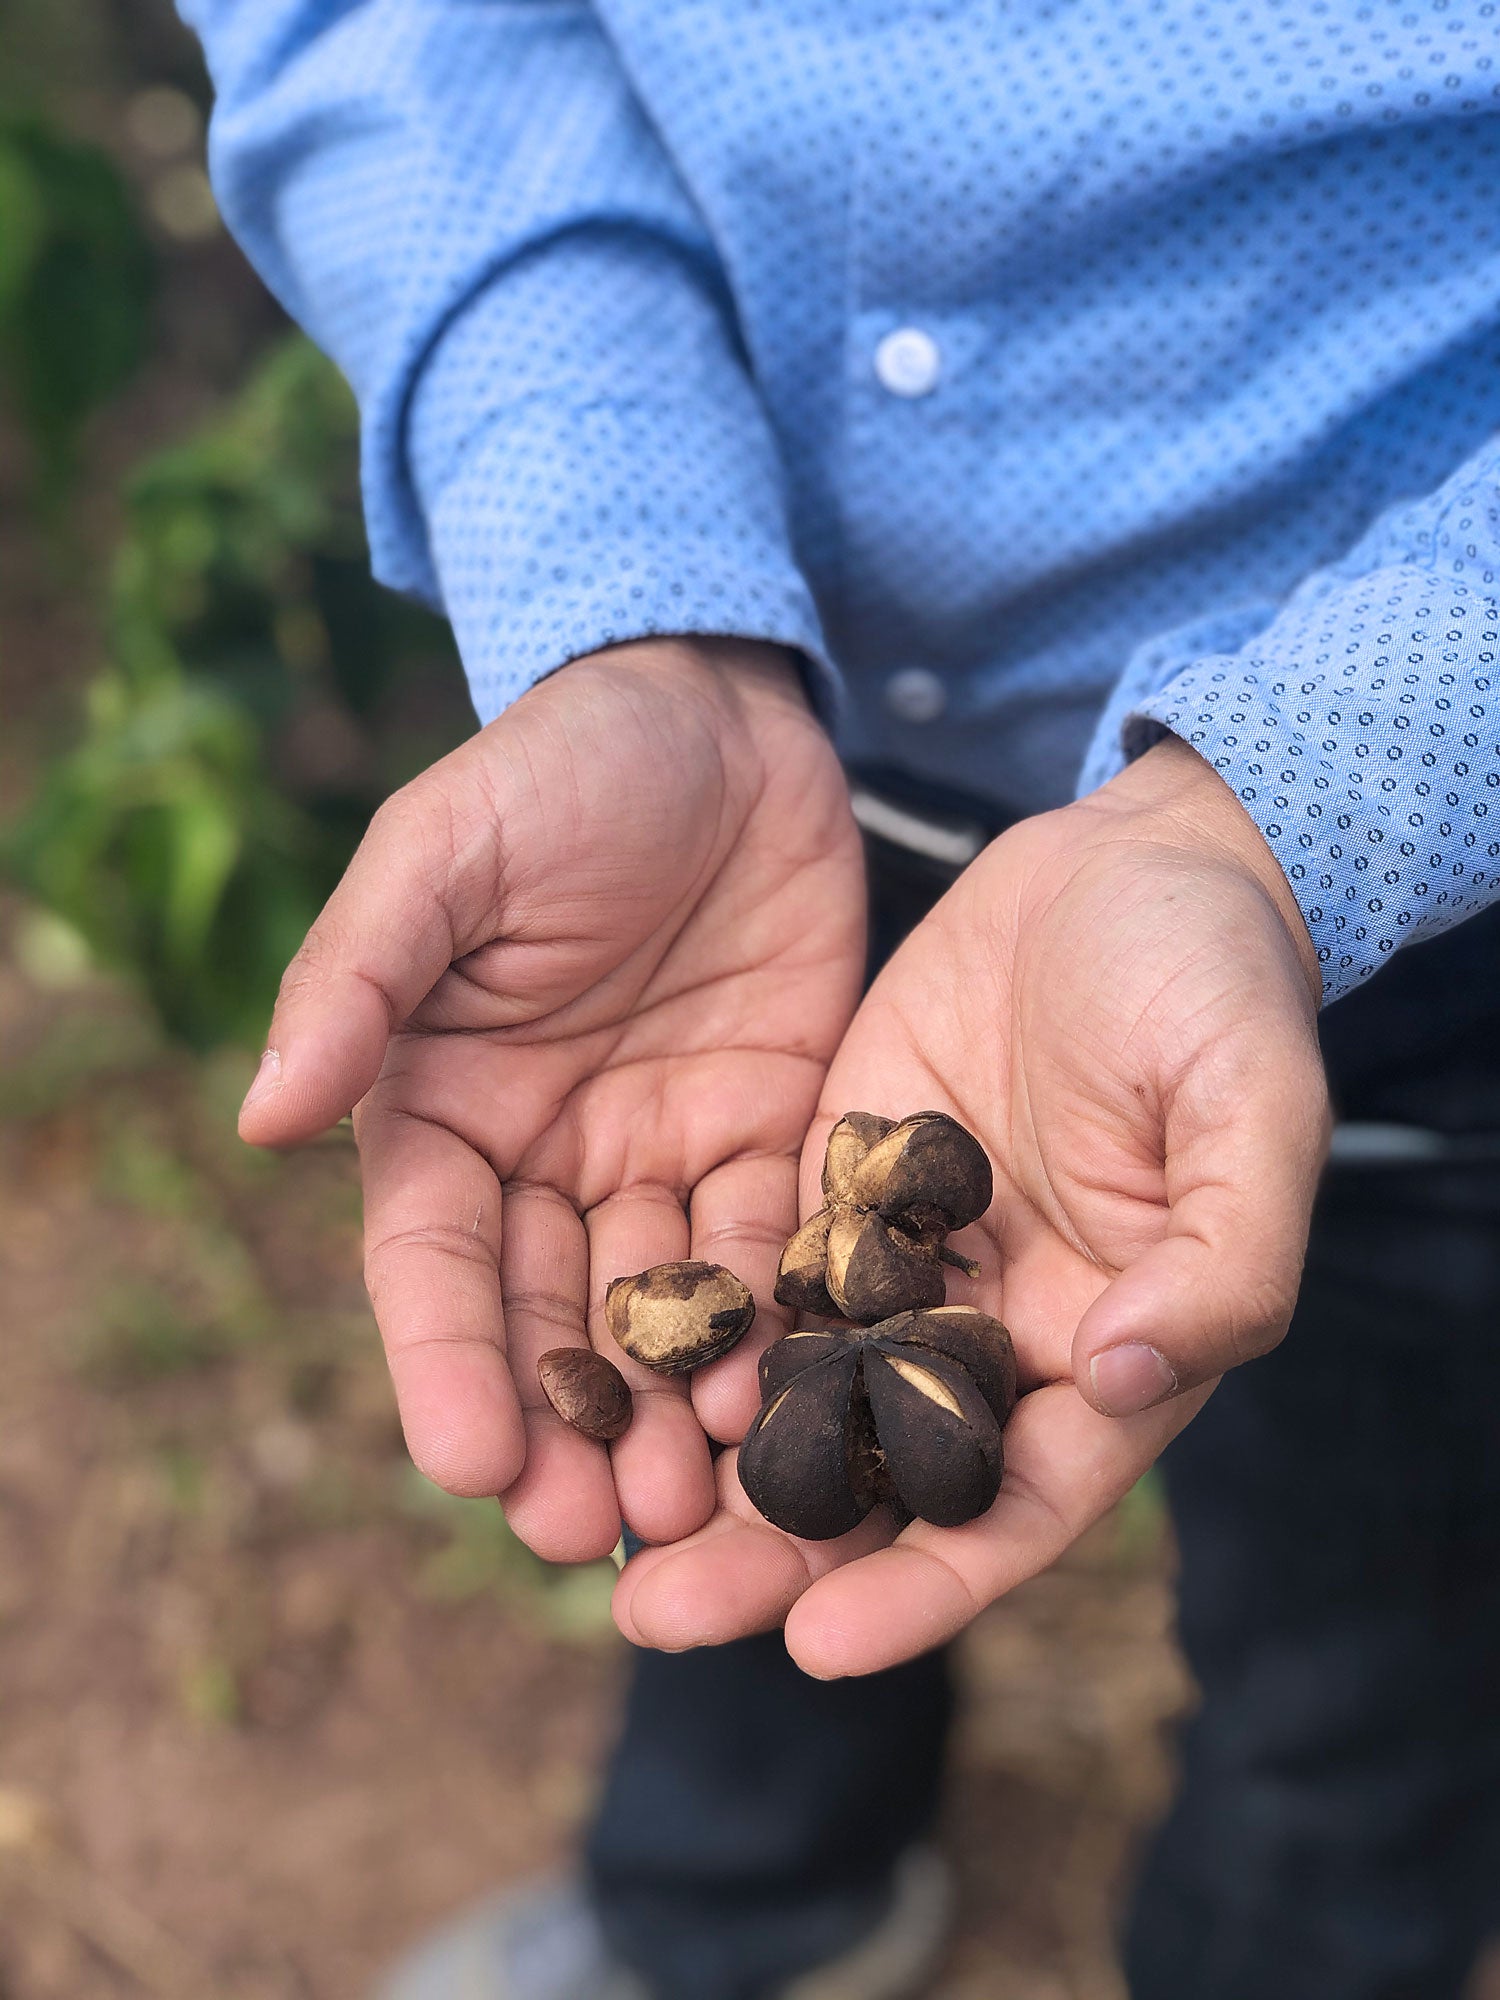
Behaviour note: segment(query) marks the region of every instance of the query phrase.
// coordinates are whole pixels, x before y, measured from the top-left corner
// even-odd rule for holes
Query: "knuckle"
[[[367,1241],[364,1255],[364,1278],[373,1303],[379,1303],[378,1295],[393,1259],[400,1260],[413,1253],[439,1256],[494,1269],[493,1250],[484,1239],[460,1224],[428,1223],[400,1228]]]
[[[1253,1276],[1238,1288],[1230,1302],[1225,1324],[1225,1348],[1234,1366],[1261,1357],[1278,1346],[1288,1329],[1296,1297],[1296,1284],[1276,1273]]]

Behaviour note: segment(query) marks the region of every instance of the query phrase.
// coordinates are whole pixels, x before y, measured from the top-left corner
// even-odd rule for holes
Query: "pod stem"
[[[937,1252],[940,1261],[963,1272],[971,1278],[977,1278],[980,1274],[980,1266],[977,1262],[962,1255],[944,1245]]]

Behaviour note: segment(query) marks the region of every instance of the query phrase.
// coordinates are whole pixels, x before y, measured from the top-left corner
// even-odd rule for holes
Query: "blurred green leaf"
[[[78,432],[89,415],[118,392],[142,359],[147,343],[154,272],[152,255],[122,177],[104,152],[61,136],[33,115],[0,115],[0,382],[35,451],[41,498],[54,503],[76,465]]]
[[[510,1529],[497,1501],[459,1499],[442,1492],[409,1466],[403,1471],[402,1496],[405,1511],[444,1535],[418,1571],[419,1587],[434,1598],[462,1601],[493,1593],[529,1612],[543,1629],[558,1638],[593,1639],[611,1628],[610,1605],[617,1572],[610,1560],[576,1565],[553,1565],[540,1560]]]
[[[132,479],[107,612],[109,664],[89,690],[83,739],[49,766],[29,811],[0,836],[0,860],[34,897],[69,923],[101,961],[137,979],[172,1032],[196,1047],[261,1039],[280,974],[334,884],[379,799],[454,742],[468,721],[450,641],[437,619],[381,594],[370,578],[358,498],[356,409],[337,371],[304,340],[292,337],[273,349],[233,403],[200,433],[149,460]]]

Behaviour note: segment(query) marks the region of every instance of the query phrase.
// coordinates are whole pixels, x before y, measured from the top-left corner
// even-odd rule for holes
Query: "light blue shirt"
[[[571,656],[653,632],[731,633],[781,642],[806,654],[844,746],[1033,810],[1097,785],[1165,729],[1192,742],[1238,792],[1290,877],[1336,997],[1398,945],[1471,915],[1500,891],[1500,16],[1494,0],[465,0],[187,0],[219,92],[211,159],[224,214],[271,287],[349,374],[362,406],[364,492],[377,574],[447,610],[484,720]]]

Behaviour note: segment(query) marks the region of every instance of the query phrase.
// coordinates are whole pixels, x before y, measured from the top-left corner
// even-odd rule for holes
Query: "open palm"
[[[982,1266],[978,1280],[952,1279],[948,1296],[998,1313],[1015,1337],[1023,1396],[1006,1431],[1006,1479],[991,1511],[957,1530],[914,1523],[897,1536],[882,1509],[837,1543],[801,1544],[760,1521],[725,1462],[719,1515],[683,1548],[640,1555],[621,1579],[616,1612],[627,1634],[646,1643],[682,1646],[786,1621],[788,1647],[815,1674],[870,1672],[953,1636],[981,1606],[1049,1563],[1123,1492],[1200,1406],[1223,1368],[1273,1344],[1290,1318],[1327,1123],[1306,935],[1273,866],[1245,865],[1232,818],[1219,845],[1212,815],[1241,809],[1193,754],[1176,745],[1152,756],[1191,785],[1205,784],[1206,833],[1190,811],[1163,827],[1135,804],[1150,793],[1151,772],[1132,776],[1120,794],[1026,824],[988,849],[906,943],[864,1001],[830,1072],[804,1167],[804,1213],[817,1205],[816,1163],[831,1120],[852,1107],[898,1116],[926,1107],[950,1112],[979,1136],[996,1166],[996,1198],[985,1219],[953,1240]]]
[[[863,947],[862,859],[839,767],[784,658],[768,649],[707,643],[624,647],[566,667],[386,806],[282,986],[266,1085],[248,1100],[241,1127],[257,1143],[292,1144],[355,1105],[366,1200],[366,1271],[414,1460],[450,1491],[503,1494],[512,1524],[543,1555],[573,1561],[609,1551],[624,1521],[649,1541],[671,1541],[702,1525],[715,1498],[707,1433],[736,1438],[754,1407],[753,1341],[695,1378],[696,1416],[685,1384],[649,1375],[612,1346],[600,1310],[609,1278],[689,1254],[728,1264],[768,1301],[779,1247],[796,1221],[797,1162],[827,1064],[856,1002]],[[546,1348],[589,1341],[621,1366],[636,1393],[636,1421],[611,1454],[565,1427],[541,1398],[534,1364]]]

